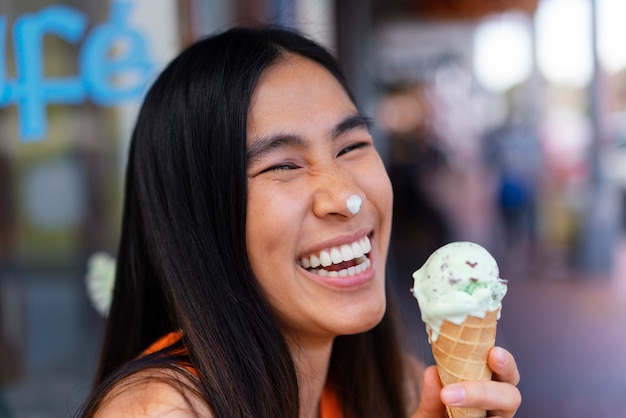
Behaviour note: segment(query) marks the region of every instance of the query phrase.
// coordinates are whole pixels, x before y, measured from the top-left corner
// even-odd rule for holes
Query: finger
[[[515,385],[519,384],[520,376],[514,357],[506,350],[500,347],[495,347],[489,351],[488,363],[493,372],[494,372],[493,379],[497,381],[509,383]]]
[[[410,418],[441,418],[445,416],[445,407],[441,401],[440,395],[442,386],[437,370],[435,366],[431,366],[426,368],[423,375],[423,384],[420,402],[416,411]]]
[[[504,417],[512,417],[521,404],[521,395],[517,387],[511,384],[507,383],[492,381],[466,381],[450,385],[443,389],[441,393],[442,402],[450,406],[485,409],[484,410],[491,411],[493,415]]]

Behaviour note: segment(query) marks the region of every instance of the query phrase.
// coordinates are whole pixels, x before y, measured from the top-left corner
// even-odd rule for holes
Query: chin
[[[348,335],[366,332],[370,330],[380,323],[385,313],[386,305],[384,301],[380,305],[366,310],[360,310],[356,312],[352,312],[349,316],[353,319],[345,323],[343,327],[344,329],[343,335]]]

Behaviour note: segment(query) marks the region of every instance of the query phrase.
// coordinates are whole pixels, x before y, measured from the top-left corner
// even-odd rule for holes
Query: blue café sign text
[[[13,35],[15,62],[15,79],[8,79],[6,69],[6,16],[0,16],[0,108],[15,104],[18,108],[19,134],[22,141],[27,142],[42,140],[47,135],[47,104],[80,104],[88,98],[98,105],[109,106],[141,96],[146,82],[153,69],[153,64],[149,56],[147,42],[139,32],[128,25],[128,17],[132,4],[126,0],[113,0],[111,4],[110,17],[107,21],[97,26],[87,34],[80,49],[76,76],[46,78],[44,71],[44,35],[55,35],[75,45],[82,39],[88,22],[84,14],[70,7],[57,5],[47,7],[36,13],[22,15],[14,22]]]

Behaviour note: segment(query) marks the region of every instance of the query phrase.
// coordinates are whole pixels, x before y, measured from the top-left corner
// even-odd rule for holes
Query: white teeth
[[[321,265],[324,267],[327,267],[331,265],[332,264],[332,260],[330,254],[326,251],[324,250],[320,252],[320,257],[319,257]]]
[[[340,248],[342,260],[350,260],[355,258],[355,256],[351,246],[347,245],[342,245]]]
[[[371,250],[371,244],[369,238],[366,237],[362,239],[361,242],[362,247],[365,254],[369,253]]]
[[[352,252],[353,251],[354,258],[360,257],[364,255],[362,246],[360,245],[361,244],[356,242],[351,245]]]
[[[319,276],[336,278],[339,277],[346,277],[355,275],[367,270],[371,265],[371,260],[365,257],[364,260],[361,264],[337,271],[331,271],[323,269],[313,270],[311,271]]]
[[[332,248],[330,254],[333,264],[338,264],[342,262],[343,260],[341,252],[336,248]]]
[[[302,267],[322,276],[337,277],[341,277],[352,276],[368,269],[372,262],[364,255],[371,251],[371,244],[368,237],[365,237],[351,244],[345,244],[338,247],[333,247],[327,250],[320,251],[319,255],[312,255],[308,257],[303,257],[300,261]],[[340,264],[341,262],[355,260],[357,265],[338,271],[330,271],[324,269],[333,264]],[[321,266],[323,268],[317,269]]]

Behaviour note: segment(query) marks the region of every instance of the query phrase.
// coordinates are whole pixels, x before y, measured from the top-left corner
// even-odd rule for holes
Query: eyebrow
[[[278,135],[264,136],[256,139],[247,151],[247,160],[250,162],[262,155],[278,148],[287,147],[301,147],[305,145],[305,141],[301,136],[293,134],[276,134]],[[347,117],[341,121],[330,130],[330,138],[334,140],[349,131],[363,128],[369,130],[372,124],[372,119],[360,114],[355,114]]]
[[[369,130],[373,124],[372,119],[360,114],[355,114],[350,116],[349,116],[343,120],[332,129],[331,134],[331,138],[334,139],[351,130],[363,128]]]

